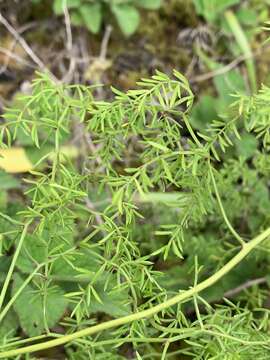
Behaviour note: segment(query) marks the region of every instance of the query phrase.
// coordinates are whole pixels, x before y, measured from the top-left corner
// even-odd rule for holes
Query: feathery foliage
[[[139,81],[137,89],[125,93],[113,88],[114,98],[111,102],[94,100],[91,87],[56,84],[46,75],[40,73],[33,83],[31,94],[20,98],[16,108],[6,109],[1,127],[1,146],[16,145],[23,141],[37,149],[35,170],[23,180],[24,202],[2,205],[1,213],[0,318],[1,348],[0,358],[9,358],[39,350],[65,344],[65,356],[70,359],[156,359],[178,359],[181,354],[194,359],[267,359],[270,353],[269,311],[265,305],[267,278],[270,263],[268,242],[263,242],[269,235],[269,128],[270,89],[266,86],[251,96],[236,94],[234,102],[223,117],[212,121],[202,133],[196,131],[189,120],[194,98],[187,80],[175,70],[172,78],[158,71],[152,78]],[[61,150],[66,143],[78,145],[79,157],[74,160]],[[240,287],[256,277],[254,287]]]

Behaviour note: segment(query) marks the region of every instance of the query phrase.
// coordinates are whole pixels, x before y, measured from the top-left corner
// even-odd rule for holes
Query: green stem
[[[233,235],[241,245],[242,246],[246,245],[245,244],[244,240],[242,238],[235,230],[231,224],[227,216],[221,200],[217,186],[213,172],[211,165],[209,163],[209,166],[210,174],[214,189],[216,196],[220,209],[221,213],[228,228]]]
[[[27,233],[28,227],[30,224],[30,222],[28,222],[24,227],[19,241],[15,252],[11,263],[5,280],[1,291],[0,298],[0,310],[1,310],[5,297],[10,281],[12,277],[13,272],[15,267],[16,262],[20,252],[21,248],[23,244],[24,239]]]
[[[1,217],[10,222],[11,224],[16,225],[20,225],[20,226],[24,224],[20,222],[11,218],[11,217],[1,212],[0,213],[0,217]]]
[[[230,28],[234,36],[239,47],[243,53],[246,59],[245,61],[249,78],[251,89],[254,94],[257,90],[257,88],[256,73],[253,58],[252,60],[253,55],[248,41],[244,32],[240,25],[238,20],[234,13],[230,10],[229,10],[225,12],[225,17]]]
[[[148,318],[174,305],[182,302],[192,297],[203,290],[213,285],[241,262],[248,254],[268,237],[270,236],[270,227],[262,233],[247,243],[244,243],[242,248],[237,255],[236,255],[218,271],[207,279],[198,284],[192,288],[186,290],[166,301],[150,308],[136,313],[89,327],[70,334],[65,335],[60,338],[55,339],[40,343],[35,344],[21,348],[2,352],[0,354],[0,358],[5,358],[47,349],[68,343],[68,342],[109,329],[143,319]]]
[[[42,276],[48,280],[50,280],[54,282],[65,282],[80,283],[85,284],[89,283],[89,276],[85,275],[76,276],[60,275],[49,275],[45,277],[44,275],[39,275]],[[0,282],[2,282],[4,281],[6,277],[5,278],[4,274],[0,274]],[[33,273],[28,272],[24,272],[24,275],[29,275],[29,276]],[[44,263],[40,265],[44,266]]]
[[[29,283],[39,270],[44,264],[41,264],[37,266],[33,273],[30,274],[26,279],[7,304],[4,308],[0,314],[0,324],[6,315],[13,304],[19,296],[24,289]]]
[[[49,334],[45,334],[32,337],[33,338],[28,338],[15,341],[11,342],[6,342],[8,343],[1,344],[1,349],[4,348],[8,348],[20,345],[23,345],[30,342],[35,342],[39,340],[43,340],[49,337],[59,337],[64,336],[58,333],[54,333],[50,332]]]

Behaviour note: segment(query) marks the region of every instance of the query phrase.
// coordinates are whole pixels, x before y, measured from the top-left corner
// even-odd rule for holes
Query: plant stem
[[[0,213],[0,217],[1,217],[8,221],[14,225],[20,225],[20,226],[24,224],[18,221],[13,219],[9,216],[8,215],[1,212]]]
[[[242,246],[246,245],[245,244],[244,240],[242,238],[235,230],[231,224],[227,216],[221,200],[217,186],[213,172],[211,165],[209,163],[209,166],[210,174],[213,185],[217,199],[220,209],[221,212],[225,222],[230,231],[241,245]]]
[[[10,281],[12,277],[12,276],[16,263],[18,257],[25,237],[27,233],[28,228],[30,224],[30,222],[28,222],[24,227],[19,241],[15,252],[11,263],[5,280],[1,291],[0,298],[0,312],[5,298],[5,297]]]
[[[240,25],[238,20],[234,13],[230,10],[229,10],[225,12],[225,17],[230,28],[234,36],[239,47],[243,53],[246,58],[246,61],[245,59],[251,89],[254,94],[257,90],[257,88],[256,73],[253,58],[252,59],[253,55],[249,45],[249,43],[243,30]]]
[[[179,294],[164,302],[145,310],[133,314],[109,321],[80,330],[71,334],[65,335],[59,338],[43,342],[17,349],[6,351],[0,353],[0,358],[5,358],[38,351],[66,344],[71,341],[109,329],[132,322],[148,318],[174,305],[182,302],[192,297],[203,290],[213,285],[241,262],[248,254],[268,237],[270,236],[270,228],[268,228],[259,235],[247,243],[244,243],[242,248],[237,255],[236,255],[218,271],[207,279],[193,287]]]

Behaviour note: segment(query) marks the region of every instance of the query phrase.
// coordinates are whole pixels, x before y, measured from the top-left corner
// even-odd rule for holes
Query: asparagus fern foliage
[[[266,240],[270,235],[268,194],[270,129],[269,113],[270,89],[266,86],[252,96],[235,95],[235,100],[225,115],[209,123],[201,133],[193,129],[190,118],[194,97],[187,80],[176,70],[171,77],[158,71],[152,78],[139,81],[137,89],[124,93],[112,87],[114,98],[111,102],[95,100],[92,87],[56,84],[46,75],[40,73],[32,85],[32,94],[20,97],[16,107],[6,109],[1,126],[1,144],[8,147],[23,143],[35,150],[35,170],[23,178],[19,199],[1,206],[0,322],[1,344],[0,358],[15,358],[41,350],[62,346],[67,359],[127,359],[178,359],[181,354],[193,359],[239,359],[268,358],[270,353],[269,324],[269,311],[265,305],[269,265],[269,245]],[[62,151],[64,144],[76,146],[79,154],[75,159]]]

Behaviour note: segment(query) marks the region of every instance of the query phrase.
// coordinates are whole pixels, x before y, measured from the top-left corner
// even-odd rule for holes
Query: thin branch
[[[225,298],[231,298],[238,294],[239,293],[253,286],[267,283],[267,279],[264,277],[260,277],[262,278],[252,279],[254,280],[249,280],[235,288],[227,291],[224,295]]]
[[[4,65],[1,68],[1,73],[4,66],[5,70],[8,64],[9,60],[9,59],[13,59],[17,61],[17,62],[27,66],[34,69],[37,67],[28,61],[17,55],[9,49],[7,49],[3,47],[0,46],[0,52],[7,56],[8,58]]]
[[[20,239],[18,243],[9,268],[8,272],[3,285],[0,296],[0,310],[2,309],[2,305],[3,305],[8,288],[11,280],[12,276],[16,263],[18,257],[20,253],[25,237],[27,233],[28,228],[30,224],[30,222],[28,222],[24,227],[23,231],[22,231]]]
[[[241,63],[247,59],[247,56],[243,55],[241,55],[228,64],[217,69],[213,71],[211,71],[201,75],[199,75],[191,79],[191,82],[202,82],[210,79],[216,76],[225,74],[226,73],[230,71],[236,67]]]
[[[77,63],[76,59],[73,55],[74,50],[73,43],[72,33],[70,17],[69,12],[67,6],[67,0],[62,0],[63,11],[64,15],[65,24],[67,41],[66,43],[66,47],[69,57],[69,66],[68,70],[62,80],[62,82],[66,83],[70,83],[73,78]]]
[[[63,0],[62,2],[63,4],[63,8],[65,23],[67,39],[66,47],[69,52],[71,52],[73,47],[73,43],[72,34],[70,17],[69,12],[67,6],[67,0]]]
[[[241,236],[237,233],[231,224],[227,216],[221,200],[217,186],[211,165],[209,163],[209,169],[211,178],[216,196],[220,209],[221,213],[228,228],[233,235],[239,243],[243,246],[245,245],[245,243]]]
[[[105,33],[102,40],[100,53],[99,58],[103,60],[107,59],[106,58],[107,53],[108,45],[112,30],[112,26],[110,25],[108,25],[105,30]]]
[[[18,42],[29,56],[32,60],[42,71],[46,71],[47,72],[52,76],[54,80],[58,81],[56,78],[49,70],[39,57],[35,54],[31,48],[24,39],[12,26],[3,16],[0,12],[0,22],[10,33]]]
[[[266,50],[270,48],[269,44],[268,46],[264,46],[260,47],[257,51],[247,56],[248,55],[242,55],[238,57],[228,64],[217,69],[194,77],[190,79],[190,82],[194,82],[196,83],[205,81],[219,75],[222,75],[232,70],[238,66],[241,63],[251,58],[254,58],[259,56]]]

